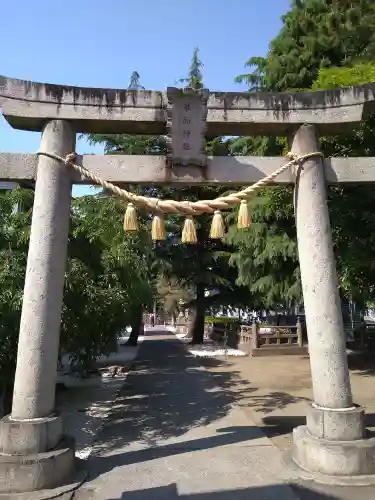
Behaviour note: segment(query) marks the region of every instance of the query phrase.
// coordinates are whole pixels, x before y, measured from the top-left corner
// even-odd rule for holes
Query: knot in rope
[[[292,153],[294,152],[289,151],[286,156],[288,158],[291,160],[295,160],[294,161],[298,159],[299,157],[300,156],[296,153]]]
[[[64,160],[65,164],[70,164],[75,163],[73,162],[77,159],[77,155],[76,152],[72,152],[68,154],[67,154]]]

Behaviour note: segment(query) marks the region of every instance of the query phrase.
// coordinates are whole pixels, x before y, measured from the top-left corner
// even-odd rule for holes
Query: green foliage
[[[223,317],[205,316],[205,323],[208,324],[212,323],[219,324],[236,324],[239,322],[238,318],[230,317]]]
[[[152,302],[154,291],[148,264],[148,256],[151,250],[151,242],[147,231],[142,230],[134,234],[124,234],[122,228],[124,209],[123,203],[117,199],[109,198],[104,199],[98,196],[89,196],[76,199],[73,204],[72,229],[69,245],[70,255],[68,266],[64,300],[61,339],[61,347],[72,355],[73,360],[82,368],[87,369],[95,358],[103,354],[107,354],[116,349],[116,338],[121,329],[130,324],[139,304],[148,305]]]
[[[255,91],[259,91],[267,89],[268,84],[267,80],[267,76],[268,62],[267,58],[253,56],[246,62],[245,67],[250,69],[255,68],[252,72],[239,75],[235,78],[235,83],[244,83],[247,85],[250,92]]]
[[[103,144],[105,153],[113,155],[116,154],[139,155],[145,154],[150,155],[161,155],[166,153],[166,145],[164,136],[135,135],[119,134],[89,134],[88,139],[89,143],[94,145],[97,144]]]
[[[144,89],[146,88],[139,84],[140,79],[140,75],[137,71],[133,71],[130,78],[130,82],[128,88],[128,90],[146,90]]]
[[[295,0],[289,12],[282,17],[283,25],[278,35],[271,41],[269,53],[267,58],[251,57],[246,65],[255,69],[249,74],[239,76],[237,80],[243,82],[247,82],[251,90],[267,89],[274,91],[282,91],[301,88],[310,88],[317,78],[320,69],[333,66],[340,67],[359,59],[371,60],[375,52],[374,38],[375,28],[375,3],[371,0]]]
[[[230,227],[226,239],[235,249],[230,258],[230,263],[236,266],[238,273],[237,283],[243,286],[247,286],[257,299],[257,305],[262,305],[267,308],[277,306],[290,307],[295,304],[299,304],[302,300],[297,255],[297,247],[293,208],[291,203],[292,197],[292,190],[287,187],[276,188],[270,187],[262,190],[249,201],[249,209],[252,215],[252,223],[250,227],[244,230],[238,230],[234,225]]]
[[[31,217],[32,197],[29,193],[18,188],[12,192],[8,191],[0,192],[0,211],[1,215],[0,224],[0,387],[4,387],[12,381],[15,368],[18,338],[18,332],[22,302],[27,250]],[[23,211],[19,213],[18,208],[23,205]]]
[[[202,72],[203,64],[199,57],[199,49],[200,48],[196,47],[193,52],[191,63],[188,74],[188,76],[183,78],[179,79],[179,83],[185,84],[186,86],[197,90],[199,89],[203,89],[204,85],[203,84],[203,77]]]
[[[151,250],[151,244],[147,231],[141,231],[136,235],[124,235],[122,231],[123,204],[117,200],[94,197],[85,197],[73,201],[71,229],[68,246],[68,257],[62,314],[60,348],[71,355],[74,363],[84,373],[99,355],[116,350],[116,338],[121,329],[130,323],[137,303],[150,304],[155,290],[149,278],[149,268],[147,257]],[[0,225],[0,386],[12,381],[15,367],[26,260],[30,230],[33,195],[31,191],[18,188],[13,191],[5,191],[0,194],[0,211],[2,215]],[[14,210],[20,206],[22,211]]]
[[[249,296],[242,288],[242,294],[237,293],[239,288],[235,283],[236,279],[236,273],[234,268],[229,266],[230,249],[226,244],[208,239],[212,217],[208,215],[203,215],[196,219],[198,241],[197,245],[181,245],[180,238],[183,222],[183,217],[174,215],[166,217],[167,242],[156,244],[151,267],[155,273],[162,277],[164,284],[173,282],[174,288],[178,287],[182,290],[194,290],[195,299],[190,297],[190,305],[195,306],[200,324],[197,338],[203,339],[204,312],[207,306],[213,304],[220,304],[221,300],[231,303],[242,300]],[[106,154],[166,154],[165,138],[161,136],[141,136],[119,135],[106,136],[100,135],[90,135],[91,142],[104,144]],[[138,194],[163,198],[173,198],[181,201],[186,200],[212,199],[226,192],[225,188],[220,187],[160,186],[137,186],[132,185],[130,189]],[[199,58],[199,52],[197,47],[194,51],[188,76],[179,81],[189,87],[200,90],[204,87],[201,70],[203,65]],[[205,147],[207,155],[229,155],[233,144],[232,140],[220,137],[206,137],[206,143]],[[169,289],[168,296],[168,301],[172,302],[167,309],[176,308],[176,294]],[[213,296],[205,297],[205,291],[214,289],[217,293]],[[144,222],[150,224],[150,218],[143,214]],[[168,287],[164,286],[164,294]]]
[[[276,38],[271,42],[267,58],[250,58],[247,66],[254,69],[252,73],[238,77],[236,81],[247,82],[250,90],[282,91],[312,88],[318,90],[368,83],[375,80],[375,67],[372,63],[374,51],[375,2],[366,0],[346,0],[338,2],[331,0],[294,0],[290,11],[282,18],[283,26]],[[243,233],[232,228],[228,235],[228,241],[237,249],[230,261],[237,266],[239,273],[238,282],[249,286],[251,291],[263,294],[267,304],[298,301],[301,297],[291,189],[279,187],[261,191],[250,203],[254,220],[254,225]],[[336,186],[329,190],[329,202],[335,251],[339,273],[341,290],[346,297],[353,297],[358,302],[368,300],[374,293],[375,276],[372,261],[366,257],[366,249],[373,246],[373,235],[375,231],[373,212],[375,197],[370,186]],[[357,130],[338,137],[325,137],[321,139],[321,146],[325,156],[371,156],[375,154],[374,148],[375,116],[368,116]],[[255,138],[240,138],[232,149],[238,154],[253,154],[274,155],[278,145],[286,153],[286,140]]]
[[[318,75],[317,79],[312,86],[312,90],[321,90],[352,86],[375,82],[375,65],[371,62],[360,62],[353,65],[354,66],[324,68],[320,69]]]
[[[162,309],[168,314],[172,316],[176,316],[180,308],[180,304],[189,304],[194,298],[194,290],[185,286],[173,276],[168,277],[163,273],[161,271],[157,285],[157,289]]]
[[[341,288],[347,296],[352,296],[358,302],[363,302],[372,299],[374,293],[375,275],[373,261],[367,257],[367,249],[374,245],[375,219],[373,208],[375,201],[373,186],[365,185],[335,187],[330,189],[330,209],[335,246],[335,251],[338,264]],[[375,114],[365,117],[358,128],[347,134],[333,137],[326,137],[322,139],[322,149],[327,156],[375,156],[375,148],[373,139],[375,134]],[[328,89],[369,83],[375,81],[375,67],[373,63],[361,62],[355,65],[343,68],[327,68],[320,71],[317,81],[313,85],[314,90]]]

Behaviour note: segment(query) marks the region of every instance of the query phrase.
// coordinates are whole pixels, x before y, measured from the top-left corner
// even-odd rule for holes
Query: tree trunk
[[[204,335],[205,307],[205,298],[204,294],[205,290],[204,285],[200,283],[197,283],[196,288],[196,305],[194,318],[191,327],[191,333],[190,335],[192,339],[191,344],[203,344]]]
[[[131,346],[137,346],[138,339],[139,335],[143,334],[144,328],[142,318],[143,320],[143,308],[139,307],[135,312],[133,320],[131,326],[131,333],[127,342],[126,341],[126,345]]]
[[[6,383],[2,386],[0,398],[0,418],[4,417],[6,415],[10,414],[12,405],[13,387],[13,380],[10,384],[10,382]]]

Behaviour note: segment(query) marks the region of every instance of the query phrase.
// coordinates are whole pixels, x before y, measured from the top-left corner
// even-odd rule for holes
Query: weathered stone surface
[[[363,439],[365,434],[364,419],[364,412],[363,408],[356,406],[350,409],[344,409],[340,411],[320,408],[317,405],[313,404],[307,413],[307,426],[310,433],[314,437],[331,440],[345,441]]]
[[[328,440],[317,438],[311,435],[306,426],[299,426],[293,430],[293,440],[294,444],[293,455],[294,460],[302,469],[327,475],[344,477],[348,476],[375,475],[375,438],[359,440],[341,441]]]
[[[34,202],[31,232],[27,264],[21,320],[11,418],[19,420],[47,417],[54,413],[55,387],[62,302],[66,262],[67,245],[70,217],[71,193],[71,182],[67,175],[65,165],[45,157],[40,157],[39,162]],[[41,147],[64,156],[75,148],[75,134],[69,123],[58,121],[47,122],[42,135]]]
[[[340,298],[339,294],[335,260],[333,251],[332,236],[327,201],[325,175],[322,162],[320,157],[314,157],[304,163],[303,167],[297,172],[295,204],[298,249],[309,346],[309,351],[315,404],[327,408],[348,408],[353,406],[347,359]],[[319,142],[314,125],[302,125],[291,138],[291,151],[300,155],[319,150]]]
[[[193,89],[187,89],[169,88],[167,94],[169,105],[167,109],[167,126],[169,151],[171,160],[171,165],[192,166],[202,167],[206,165],[206,156],[204,152],[207,110],[207,104],[208,92],[204,91],[196,91]]]
[[[81,181],[68,165],[40,156],[39,161],[20,333],[12,412],[13,422],[4,420],[0,442],[3,452],[0,456],[0,492],[22,492],[58,486],[71,478],[74,461],[74,444],[68,440],[58,443],[61,432],[60,422],[44,422],[39,426],[30,424],[31,419],[42,419],[53,413],[56,367],[72,181]],[[342,477],[375,474],[374,439],[364,440],[363,412],[353,408],[347,362],[325,187],[326,182],[374,182],[373,159],[333,159],[322,162],[320,158],[311,158],[301,169],[285,172],[275,183],[296,184],[296,218],[300,261],[315,401],[320,407],[312,410],[305,425],[294,431],[294,460],[301,468],[315,473]],[[195,130],[172,126],[172,163],[161,157],[141,158],[84,156],[77,160],[102,177],[117,182],[171,183],[252,184],[286,162],[286,158],[209,158],[204,176],[199,168],[207,163],[201,149],[203,135],[288,134],[293,130],[292,151],[299,154],[311,153],[319,148],[317,133],[339,133],[360,123],[363,114],[374,109],[375,83],[355,88],[313,93],[282,94],[260,93],[211,93],[207,98],[207,108],[185,99],[181,106],[194,107]],[[5,117],[13,127],[28,130],[43,130],[41,149],[64,156],[74,150],[76,132],[89,132],[163,134],[168,130],[170,110],[173,120],[188,120],[178,107],[168,109],[167,94],[162,92],[89,89],[35,83],[0,77],[0,106]],[[237,462],[228,447],[211,478],[226,487],[225,472],[238,476],[239,485],[246,484],[249,474],[238,475],[239,468],[261,460],[268,468],[270,454],[256,451],[249,462],[248,444]],[[0,178],[11,181],[36,179],[36,162],[34,156],[15,157],[0,155]],[[176,474],[195,467],[196,457],[189,450],[175,466]],[[198,448],[203,463],[213,464],[218,451]],[[165,464],[164,455],[156,456],[150,450],[151,461],[159,460],[158,481]],[[196,482],[196,492],[207,487],[205,478]],[[135,466],[128,477],[137,479],[139,470]],[[364,173],[359,170],[355,162],[362,164]],[[193,133],[192,143],[184,141]],[[189,493],[192,485],[189,477]]]
[[[307,417],[307,426],[299,426],[293,430],[293,459],[300,469],[312,473],[343,477],[375,474],[374,454],[375,450],[375,439],[362,439],[364,435],[363,411],[353,405],[341,308],[327,201],[325,173],[321,159],[317,157],[309,160],[296,172],[296,188],[295,207],[299,258],[308,337],[310,361],[314,398],[314,403]],[[306,124],[300,127],[291,138],[291,149],[293,153],[302,154],[319,150],[319,142],[315,126]]]
[[[77,464],[77,469],[70,482],[66,482],[63,485],[51,488],[40,489],[32,491],[13,493],[0,493],[0,500],[49,500],[53,499],[66,500],[76,500],[75,491],[80,487],[87,477],[87,471],[80,466],[80,461],[76,460]]]
[[[85,88],[41,83],[14,79],[0,76],[0,103],[4,116],[13,127],[28,130],[41,130],[46,119],[58,119],[73,120],[77,132],[131,133],[165,134],[167,118],[166,116],[167,96],[165,92],[149,91],[132,91],[116,89]],[[367,84],[359,87],[315,92],[285,93],[211,92],[207,104],[207,134],[212,135],[220,135],[275,134],[284,135],[297,125],[307,122],[316,124],[321,133],[338,133],[360,122],[364,113],[374,108],[374,84]]]
[[[26,455],[45,452],[54,449],[60,441],[63,433],[63,425],[61,417],[57,415],[51,417],[18,421],[12,419],[9,415],[0,420],[0,453],[15,455]]]
[[[65,437],[55,449],[48,452],[29,455],[8,455],[0,454],[0,493],[10,493],[27,492],[60,486],[70,481],[73,475],[75,461],[74,448],[74,439]]]
[[[294,345],[296,346],[271,346],[266,348],[262,347],[258,348],[253,348],[251,351],[251,356],[256,357],[266,357],[291,355],[302,356],[308,354],[308,346],[300,346]]]
[[[104,179],[115,183],[162,184],[170,183],[191,184],[249,185],[258,181],[273,172],[289,160],[282,157],[207,157],[207,165],[205,171],[206,179],[203,175],[200,167],[178,167],[168,168],[164,156],[112,155],[78,155],[76,162]],[[324,159],[324,166],[327,184],[342,184],[375,183],[375,158],[344,158],[334,157]],[[38,159],[35,154],[0,153],[0,178],[16,181],[35,180]],[[295,168],[293,167],[276,178],[272,184],[295,184]],[[70,172],[71,181],[77,184],[89,184],[79,174],[69,167],[66,172]]]

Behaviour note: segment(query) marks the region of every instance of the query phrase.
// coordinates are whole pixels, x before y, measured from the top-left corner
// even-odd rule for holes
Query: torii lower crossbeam
[[[112,155],[78,155],[75,161],[93,173],[108,181],[117,184],[151,184],[226,185],[250,185],[270,174],[289,161],[286,157],[249,157],[245,156],[221,157],[207,157],[207,165],[204,169],[192,166],[181,167],[177,166],[170,168],[164,156]],[[324,159],[324,166],[326,182],[331,185],[340,184],[352,184],[375,183],[375,158],[345,158],[335,157]],[[34,154],[0,153],[0,179],[21,182],[36,179],[38,157]],[[295,173],[293,169],[289,169],[276,178],[272,184],[295,184]],[[89,184],[86,180],[81,178],[79,174],[67,166],[67,173],[73,183],[82,184]]]

